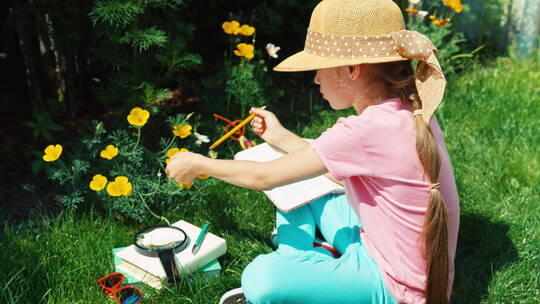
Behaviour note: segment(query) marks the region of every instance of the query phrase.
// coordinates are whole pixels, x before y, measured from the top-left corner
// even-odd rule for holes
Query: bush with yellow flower
[[[263,48],[259,48],[256,42],[257,30],[256,26],[238,19],[223,20],[220,28],[216,26],[216,31],[221,31],[225,46],[223,70],[206,80],[208,90],[206,92],[208,100],[220,100],[212,106],[220,113],[228,117],[233,117],[246,114],[250,107],[263,106],[270,95],[280,93],[280,90],[270,90],[271,80],[267,72],[268,56],[261,56],[267,52]],[[216,52],[217,56],[222,52]]]
[[[77,144],[61,144],[53,143],[44,148],[41,160],[48,165],[49,178],[59,184],[58,201],[65,207],[74,209],[89,205],[101,205],[112,215],[123,218],[128,218],[141,222],[149,215],[158,216],[154,213],[167,205],[199,202],[207,191],[207,187],[215,181],[202,175],[194,184],[185,185],[177,183],[165,175],[165,168],[173,154],[191,151],[203,152],[207,148],[201,145],[210,142],[206,137],[195,131],[196,125],[192,115],[176,114],[165,119],[165,128],[160,130],[162,136],[156,141],[144,139],[155,138],[147,126],[154,119],[149,111],[141,107],[133,107],[125,117],[123,126],[108,133],[103,122],[92,121],[90,132]]]
[[[411,30],[416,30],[428,36],[439,51],[437,57],[446,75],[454,74],[457,69],[461,68],[484,46],[480,46],[470,53],[464,53],[462,44],[466,41],[464,33],[458,30],[454,22],[468,12],[468,6],[462,3],[462,0],[441,0],[433,1],[407,0],[408,4],[404,14],[407,16],[407,28]]]

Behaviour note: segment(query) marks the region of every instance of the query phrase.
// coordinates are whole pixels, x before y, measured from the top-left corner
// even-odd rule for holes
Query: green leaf
[[[484,48],[485,46],[486,45],[482,45],[476,48],[476,49],[471,52],[471,54],[474,54],[478,52]]]
[[[65,129],[60,125],[56,123],[52,120],[45,122],[44,127],[45,127],[50,130],[55,131],[60,131]]]
[[[47,98],[46,100],[47,106],[51,113],[59,113],[61,110],[64,104],[57,99],[53,98]]]
[[[125,27],[132,22],[133,22],[138,15],[143,13],[144,10],[135,3],[112,0],[107,1],[98,1],[93,9],[89,14],[90,19],[94,25],[101,23],[121,29]]]
[[[25,121],[24,124],[30,127],[34,128],[38,127],[37,123],[33,121]]]
[[[51,134],[48,130],[44,129],[43,128],[42,133],[47,140],[52,141],[53,139],[52,135]]]
[[[31,164],[32,173],[34,177],[41,172],[42,168],[43,168],[44,162],[41,160],[34,160]]]
[[[120,40],[121,43],[125,43],[130,44],[133,48],[137,48],[141,52],[147,51],[150,47],[155,46],[164,47],[168,40],[166,33],[154,27],[152,27],[145,30],[140,30],[129,32],[123,37]]]
[[[179,7],[184,4],[184,0],[143,0],[144,5],[154,7],[170,7],[175,8]]]
[[[41,132],[38,130],[43,130],[48,129],[54,131],[59,131],[64,129],[61,125],[57,124],[49,113],[45,111],[40,112],[37,108],[33,108],[33,116],[35,119],[35,121],[28,121],[24,123],[28,126],[34,128],[34,137],[38,137]],[[46,138],[49,139],[51,138]]]
[[[474,56],[471,54],[460,54],[450,57],[450,59],[454,60],[452,59],[465,58],[470,58]]]

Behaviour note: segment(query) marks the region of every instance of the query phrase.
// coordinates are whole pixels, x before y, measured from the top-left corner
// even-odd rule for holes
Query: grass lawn
[[[469,74],[449,82],[444,106],[438,112],[439,121],[445,131],[447,144],[453,163],[461,201],[461,221],[457,256],[453,303],[540,303],[540,64],[536,61],[517,62],[503,58],[487,66],[478,66]],[[0,231],[0,303],[108,303],[107,297],[97,288],[96,279],[114,270],[110,254],[111,248],[128,245],[139,226],[126,224],[91,211],[80,213],[65,212],[57,216],[31,220],[15,227],[5,224]],[[204,204],[186,206],[181,203],[162,213],[172,221],[183,219],[199,225],[205,218],[212,221],[211,231],[227,239],[229,250],[221,260],[223,271],[221,277],[207,281],[196,275],[159,294],[145,288],[146,303],[217,303],[221,295],[229,289],[239,287],[242,270],[257,255],[272,251],[266,243],[274,224],[274,207],[262,193],[238,188],[218,181]],[[298,131],[304,137],[314,137],[334,123],[338,116],[349,112],[321,112],[308,127]],[[151,221],[144,225],[159,224]]]

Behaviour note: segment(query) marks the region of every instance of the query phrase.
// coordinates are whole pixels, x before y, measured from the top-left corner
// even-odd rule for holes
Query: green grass
[[[540,303],[540,149],[539,141],[540,125],[540,63],[533,61],[517,62],[501,58],[489,66],[476,66],[471,73],[450,81],[444,105],[437,115],[446,134],[446,141],[453,163],[461,201],[461,221],[456,262],[456,277],[454,287],[454,303]],[[36,217],[15,228],[6,224],[0,237],[2,261],[0,265],[0,303],[107,303],[107,297],[97,288],[96,279],[112,271],[111,248],[129,245],[133,234],[142,227],[135,225],[128,225],[91,211],[78,214],[68,212],[52,217]],[[208,281],[196,276],[158,294],[145,288],[146,303],[216,303],[223,292],[239,286],[242,269],[259,254],[272,251],[266,243],[274,224],[274,208],[262,193],[242,189],[217,182],[203,204],[185,206],[180,202],[173,208],[163,211],[170,220],[184,219],[199,225],[205,218],[212,221],[211,230],[227,239],[229,250],[221,260],[223,271],[220,277]],[[319,113],[313,123],[299,131],[304,137],[314,137],[334,123],[338,116],[351,113],[324,111]],[[150,220],[145,225],[158,224]]]
[[[461,221],[457,257],[455,297],[457,303],[540,303],[540,139],[540,64],[536,61],[516,62],[501,58],[493,66],[479,69],[453,83],[449,90],[446,103],[439,113],[445,131],[449,152],[452,158],[461,201]]]

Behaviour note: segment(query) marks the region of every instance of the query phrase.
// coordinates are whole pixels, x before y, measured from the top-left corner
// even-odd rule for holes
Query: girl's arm
[[[192,182],[197,176],[202,174],[211,176],[232,184],[243,187],[258,190],[264,190],[297,181],[303,179],[317,176],[326,173],[327,169],[312,148],[308,145],[301,149],[290,153],[280,158],[267,162],[210,159],[199,154],[187,152],[178,153],[172,156],[166,171],[168,176],[179,182],[187,184]]]
[[[256,116],[251,123],[253,132],[258,135],[270,144],[274,145],[288,153],[290,153],[304,148],[310,146],[309,143],[304,140],[299,136],[287,129],[283,127],[277,118],[274,113],[266,110],[255,108],[250,109],[250,114],[256,114]],[[324,175],[331,180],[343,186],[343,183],[334,178],[329,172]]]
[[[310,144],[297,135],[289,130],[284,128],[283,131],[282,135],[279,140],[275,145],[281,149],[289,153],[299,150],[306,147]]]
[[[251,114],[256,114],[255,118],[251,121],[252,131],[268,143],[278,147],[288,153],[290,153],[301,149],[309,145],[309,144],[300,137],[284,127],[282,125],[275,115],[275,114],[267,110],[256,108],[252,108],[250,111]]]

